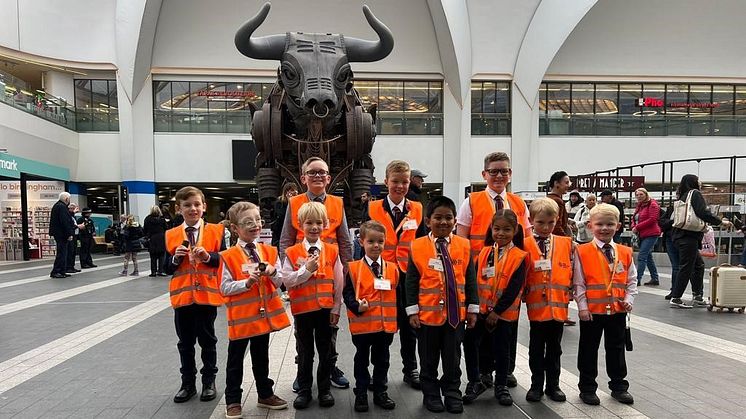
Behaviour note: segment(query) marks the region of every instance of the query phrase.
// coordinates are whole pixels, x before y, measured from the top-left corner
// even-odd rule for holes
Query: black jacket
[[[49,234],[55,238],[60,240],[63,239],[65,240],[69,237],[73,235],[77,226],[74,224],[68,211],[68,205],[61,201],[57,201],[54,205],[51,211],[49,226]]]
[[[138,225],[134,225],[130,226],[125,226],[122,231],[122,234],[124,242],[124,248],[125,252],[137,252],[143,249],[142,247],[140,239],[144,236],[142,227]]]
[[[160,253],[165,252],[165,233],[167,229],[167,223],[164,217],[160,217],[149,215],[144,219],[143,233],[149,240],[149,245],[148,249],[150,253]]]

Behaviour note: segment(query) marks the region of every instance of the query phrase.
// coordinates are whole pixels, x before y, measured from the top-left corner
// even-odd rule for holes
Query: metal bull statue
[[[253,124],[252,133],[258,152],[256,164],[259,197],[263,207],[267,208],[279,194],[284,183],[291,182],[301,186],[299,181],[302,163],[309,157],[321,157],[328,163],[332,180],[328,190],[332,191],[341,186],[345,189],[349,203],[359,206],[359,197],[373,185],[373,164],[370,156],[375,136],[375,104],[366,113],[353,86],[353,75],[350,62],[370,62],[383,59],[392,51],[394,42],[391,31],[375,17],[367,6],[363,6],[363,12],[369,24],[379,36],[379,41],[362,40],[337,34],[321,34],[296,32],[258,37],[251,36],[269,15],[270,3],[265,3],[259,12],[236,32],[235,45],[242,54],[250,58],[266,60],[280,60],[277,82],[260,109],[252,112]]]

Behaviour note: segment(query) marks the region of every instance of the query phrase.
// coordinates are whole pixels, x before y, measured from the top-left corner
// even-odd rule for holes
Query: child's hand
[[[210,255],[203,247],[199,246],[192,249],[198,261],[205,262],[209,261]]]
[[[590,321],[592,320],[592,316],[589,310],[580,310],[579,313],[579,319],[582,321]]]
[[[263,271],[262,275],[269,276],[273,276],[276,272],[276,270],[274,266],[270,264],[267,264],[264,271]]]
[[[358,311],[360,312],[364,312],[368,310],[369,308],[369,304],[367,300],[363,298],[364,299],[358,300],[359,306]]]
[[[186,247],[182,245],[181,245],[177,247],[175,251],[174,256],[178,258],[181,258],[188,255],[189,251],[190,250]]]
[[[409,316],[409,323],[411,327],[415,329],[419,329],[420,327],[420,321],[417,313]]]
[[[319,263],[318,263],[320,255],[316,254],[317,255],[313,255],[308,258],[305,264],[305,268],[310,272],[315,272],[317,271],[319,267]]]
[[[466,327],[469,329],[474,328],[477,320],[477,315],[474,313],[469,313],[467,314],[467,318]]]
[[[485,321],[486,321],[486,323],[489,327],[493,328],[495,327],[498,320],[498,315],[493,310],[487,317]]]
[[[632,304],[627,302],[622,302],[623,306],[626,312],[631,312],[633,308],[633,306]]]
[[[334,326],[336,326],[339,320],[339,314],[330,313],[330,324]]]
[[[252,287],[253,285],[257,283],[260,277],[258,272],[254,272],[253,274],[252,272],[246,282],[246,288],[248,289]]]

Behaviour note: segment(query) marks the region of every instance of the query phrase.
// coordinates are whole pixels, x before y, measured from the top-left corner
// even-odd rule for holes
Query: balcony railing
[[[599,115],[579,116],[573,116],[569,115],[557,116],[541,115],[540,120],[540,135],[571,136],[575,135],[592,136],[746,136],[746,115],[741,115],[671,116]]]
[[[75,111],[74,107],[55,97],[44,94],[35,94],[23,88],[14,86],[0,82],[3,84],[0,96],[0,101],[15,108],[34,115],[74,131],[75,129]]]

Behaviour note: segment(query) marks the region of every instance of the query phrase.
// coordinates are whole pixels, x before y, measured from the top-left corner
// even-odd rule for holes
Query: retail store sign
[[[0,176],[3,176],[18,179],[22,173],[67,181],[70,178],[69,169],[44,163],[4,153],[0,153]]]
[[[645,98],[641,98],[637,99],[638,105],[640,107],[663,107],[664,103],[662,99],[660,99],[647,97]]]
[[[586,191],[590,192],[608,189],[620,192],[632,192],[644,186],[644,176],[596,176],[591,175],[587,176],[579,176],[571,177],[571,181],[575,188],[581,191]]]
[[[664,105],[664,100],[656,98],[649,97],[637,98],[637,106],[642,107],[647,107],[660,108],[665,106],[669,108],[716,108],[720,106],[720,103],[714,102],[670,102]]]

